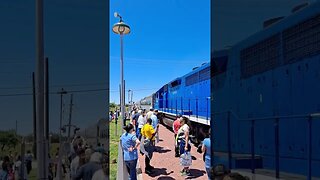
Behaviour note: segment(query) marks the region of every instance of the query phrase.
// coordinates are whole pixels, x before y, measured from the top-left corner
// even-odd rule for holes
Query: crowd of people
[[[30,173],[32,169],[32,155],[30,151],[27,151],[27,154],[25,154],[23,159],[20,157],[22,156],[17,153],[13,155],[10,151],[9,153],[10,154],[3,157],[1,157],[0,162],[1,165],[0,170],[0,180],[27,180]],[[21,164],[24,163],[23,165]]]
[[[148,111],[136,108],[134,108],[130,117],[130,123],[124,127],[125,131],[120,138],[120,143],[122,147],[124,160],[131,180],[136,180],[137,178],[136,168],[139,152],[144,156],[145,166],[144,172],[149,175],[153,173],[154,168],[151,164],[153,153],[157,150],[155,144],[159,142],[159,125],[158,110],[152,108]],[[179,114],[173,124],[172,129],[174,133],[174,143],[175,157],[180,158],[181,171],[180,172],[182,176],[188,176],[192,175],[189,167],[192,160],[190,152],[191,151],[190,132],[191,128],[190,123],[188,118]],[[198,152],[203,153],[204,166],[209,180],[213,179],[222,180],[243,180],[247,179],[237,173],[233,173],[226,171],[223,165],[219,165],[214,168],[211,165],[211,152],[210,129],[205,133],[205,137]],[[221,167],[223,167],[223,173],[221,173]]]
[[[86,144],[84,138],[78,136],[73,139],[71,152],[68,157],[69,166],[69,171],[70,179],[75,180],[103,180],[107,179],[107,153],[103,147],[99,142],[95,148]],[[66,172],[64,163],[63,165],[63,172]]]

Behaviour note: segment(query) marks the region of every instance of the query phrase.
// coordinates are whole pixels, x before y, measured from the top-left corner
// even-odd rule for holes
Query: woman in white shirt
[[[180,120],[181,126],[179,130],[178,129],[177,137],[177,141],[179,145],[180,155],[182,155],[186,152],[190,152],[191,148],[190,144],[189,143],[189,136],[190,128],[188,124],[187,125],[188,120],[189,119],[185,117],[181,117]],[[189,167],[184,167],[183,170],[181,170],[182,175],[190,175]]]
[[[144,125],[146,122],[146,114],[145,110],[141,113],[140,114],[140,115],[138,119],[138,125],[137,136],[140,141],[141,141],[141,130]]]

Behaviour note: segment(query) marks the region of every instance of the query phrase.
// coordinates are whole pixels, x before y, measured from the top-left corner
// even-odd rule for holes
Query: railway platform
[[[183,168],[180,165],[179,157],[175,157],[174,146],[174,136],[173,132],[168,129],[164,126],[160,124],[159,129],[159,137],[160,141],[156,145],[156,150],[151,161],[151,165],[155,167],[154,168],[153,173],[149,175],[144,172],[145,165],[144,161],[145,157],[139,154],[139,165],[142,173],[138,175],[140,180],[154,180],[158,179],[159,180],[164,179],[168,180],[172,179],[181,180],[185,179],[189,179],[208,180],[203,159],[201,154],[196,151],[196,147],[192,145],[191,154],[193,157],[192,165],[190,166],[190,170],[191,176],[181,176],[180,170]]]

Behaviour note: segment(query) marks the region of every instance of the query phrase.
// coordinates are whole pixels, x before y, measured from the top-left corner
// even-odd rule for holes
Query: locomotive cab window
[[[171,88],[174,88],[180,85],[181,83],[181,79],[178,79],[174,81],[170,84]]]
[[[228,60],[228,56],[222,56],[224,57],[219,57],[213,58],[212,64],[211,67],[211,73],[212,77],[213,77],[222,73],[226,72]]]

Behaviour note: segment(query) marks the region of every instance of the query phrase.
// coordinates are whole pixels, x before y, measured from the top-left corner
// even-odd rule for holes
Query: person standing
[[[205,166],[208,177],[209,180],[213,179],[211,172],[211,171],[210,167],[213,167],[213,165],[211,166],[211,149],[210,132],[211,131],[210,128],[207,136],[203,141],[202,147],[202,151],[205,155],[204,154],[205,160]]]
[[[190,128],[187,123],[188,123],[188,119],[185,117],[181,117],[180,120],[181,126],[179,130],[178,129],[177,137],[177,141],[179,145],[179,151],[180,155],[182,155],[186,152],[190,152],[191,148],[190,144],[189,143],[189,136]],[[183,175],[190,175],[189,167],[188,166],[184,166],[184,168],[180,171],[182,174]]]
[[[81,165],[80,160],[85,154],[85,150],[81,148],[80,148],[78,149],[77,150],[77,155],[76,157],[72,159],[70,166],[70,173],[71,177],[75,176],[79,167],[81,167],[82,163]]]
[[[145,158],[145,172],[148,174],[152,173],[152,170],[155,168],[149,164],[151,160],[153,155],[154,147],[155,135],[157,132],[153,127],[151,124],[152,124],[152,120],[153,119],[149,118],[146,123],[141,130],[141,133],[143,137],[144,141],[142,142],[144,142]]]
[[[138,119],[138,123],[137,136],[140,141],[141,141],[141,130],[144,125],[145,125],[146,121],[146,115],[144,110],[140,115]]]
[[[177,117],[178,118],[174,121],[173,126],[174,136],[175,142],[174,140],[175,144],[175,157],[179,157],[180,156],[179,153],[179,147],[177,141],[176,143],[176,138],[178,133],[178,129],[179,130],[181,126],[180,122],[180,118],[183,116],[180,114],[178,114]]]
[[[14,171],[15,179],[18,180],[26,180],[27,178],[27,168],[24,166],[23,170],[22,167],[22,162],[20,154],[19,156],[17,156],[16,162],[14,164]],[[22,176],[22,171],[24,175],[24,177],[22,177]]]
[[[157,115],[158,115],[158,111],[156,108],[150,118],[152,119],[152,125],[153,127],[156,131],[157,132],[155,136],[156,137],[156,141],[158,144],[159,140],[159,133],[158,135],[159,130],[158,132],[159,127],[159,123]],[[155,141],[152,142],[155,144]]]
[[[149,108],[151,109],[147,112],[147,118],[146,119],[152,118],[151,117],[151,116],[153,113],[154,109],[153,108]]]
[[[100,152],[96,152],[91,155],[90,160],[88,163],[84,164],[78,169],[76,175],[71,179],[78,180],[91,180],[93,176],[95,173],[96,172],[102,168],[101,162],[103,157],[102,158],[102,154]]]
[[[124,160],[130,176],[130,180],[137,180],[136,167],[137,163],[138,155],[137,147],[139,146],[140,142],[137,138],[133,131],[134,131],[134,127],[132,124],[128,124],[128,125],[124,127],[124,129],[126,132],[122,135],[120,139],[123,152],[123,154]]]
[[[8,178],[8,173],[9,175],[8,170],[8,163],[6,162],[4,162],[1,164],[2,168],[0,171],[0,180],[7,180]]]
[[[133,125],[136,126],[134,127],[137,132],[138,126],[138,119],[142,112],[142,110],[136,110],[136,112],[133,116],[132,119],[134,123]]]
[[[27,174],[30,174],[30,172],[32,169],[32,162],[33,156],[30,150],[28,150],[25,158],[26,166],[27,170]]]

